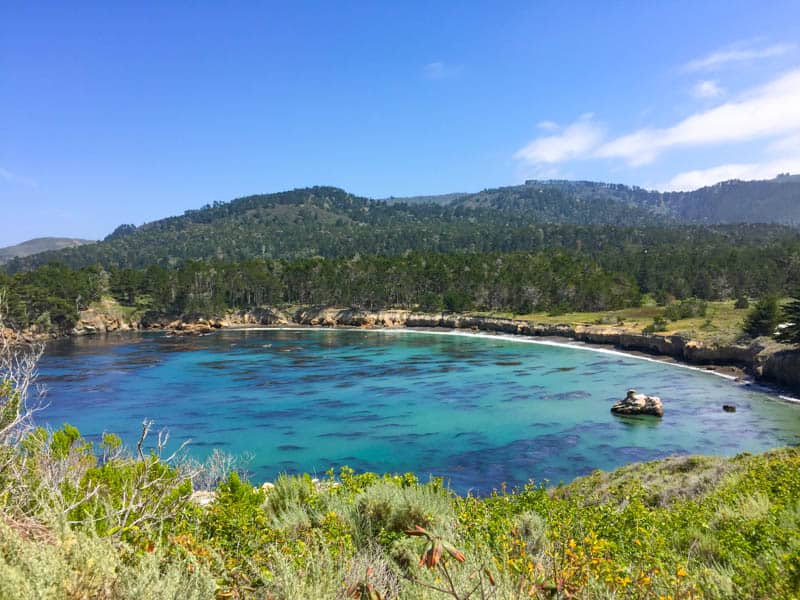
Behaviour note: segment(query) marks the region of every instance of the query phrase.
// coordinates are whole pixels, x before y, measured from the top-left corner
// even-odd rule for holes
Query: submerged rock
[[[660,398],[643,394],[639,394],[633,389],[629,389],[625,398],[615,403],[611,408],[611,412],[615,414],[626,415],[650,415],[659,417],[663,417],[663,405]]]

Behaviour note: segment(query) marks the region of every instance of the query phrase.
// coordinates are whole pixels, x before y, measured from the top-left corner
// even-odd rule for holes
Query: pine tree
[[[773,335],[780,319],[780,311],[776,296],[767,296],[758,301],[748,315],[743,326],[743,331],[752,338]]]
[[[791,344],[800,344],[800,294],[793,300],[783,308],[781,317],[782,325],[775,337],[778,341]]]

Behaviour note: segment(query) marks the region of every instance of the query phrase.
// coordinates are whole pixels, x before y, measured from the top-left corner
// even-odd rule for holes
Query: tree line
[[[58,263],[11,275],[0,273],[0,289],[6,288],[6,313],[14,326],[24,328],[37,323],[44,328],[67,330],[75,324],[79,311],[108,293],[125,305],[137,307],[153,316],[212,315],[231,309],[245,309],[263,305],[334,305],[373,309],[390,307],[455,311],[477,310],[514,313],[612,310],[639,305],[645,293],[663,304],[686,298],[708,300],[789,295],[800,286],[800,254],[790,246],[716,245],[655,243],[647,247],[612,248],[591,254],[579,249],[501,253],[437,253],[409,252],[394,256],[366,255],[346,258],[256,259],[232,262],[186,260],[173,267],[153,265],[143,269],[88,267],[74,269]]]

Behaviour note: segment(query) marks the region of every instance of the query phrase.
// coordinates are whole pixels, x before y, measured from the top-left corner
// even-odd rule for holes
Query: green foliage
[[[689,298],[671,304],[667,306],[664,312],[664,317],[669,320],[674,321],[690,318],[705,317],[707,310],[707,302],[696,298]]]
[[[44,531],[26,530],[25,523],[17,523],[14,529],[0,519],[0,597],[17,600],[72,599],[115,600],[197,600],[213,598],[216,584],[210,573],[195,560],[190,558],[169,557],[159,552],[136,554],[129,548],[115,546],[110,540],[79,532],[66,531],[63,536]]]
[[[769,336],[773,335],[779,323],[780,317],[780,310],[776,296],[766,296],[757,302],[748,314],[743,326],[743,332],[753,338],[761,336]]]
[[[800,345],[800,296],[791,301],[783,307],[780,320],[782,321],[776,337],[777,340],[785,343]]]
[[[648,334],[656,332],[663,331],[667,330],[668,326],[668,320],[664,317],[660,315],[653,318],[653,323],[647,326],[643,329],[643,333]]]
[[[79,430],[73,426],[68,424],[64,424],[61,429],[54,431],[51,436],[50,449],[53,456],[58,459],[63,459],[72,451],[74,446],[80,445],[80,448],[76,448],[79,452],[83,450],[88,450],[90,446],[82,441]]]
[[[34,271],[19,273],[11,277],[0,273],[0,289],[4,289],[7,295],[3,313],[5,324],[17,329],[22,329],[35,325],[45,332],[67,332],[77,323],[79,310],[86,308],[90,303],[99,300],[105,283],[102,271],[95,267],[88,267],[77,270],[70,269],[61,264],[47,264]]]
[[[0,380],[0,432],[11,426],[18,419],[21,402],[21,398],[19,393],[14,387],[10,380]]]

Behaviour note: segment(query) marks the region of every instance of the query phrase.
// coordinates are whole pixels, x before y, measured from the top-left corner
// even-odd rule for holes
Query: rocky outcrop
[[[118,314],[95,309],[89,309],[80,312],[79,319],[72,332],[75,335],[89,335],[109,333],[119,331],[127,331],[139,328],[139,322],[136,320],[127,319]]]
[[[644,394],[639,394],[633,389],[629,389],[625,398],[615,403],[611,408],[611,412],[615,414],[628,416],[635,415],[647,415],[659,417],[663,417],[663,405],[661,399],[655,396],[648,396]]]
[[[304,325],[334,327],[339,326],[362,327],[385,327],[394,328],[407,326],[410,310],[383,310],[369,311],[360,309],[320,307],[312,307],[298,310],[293,316],[294,321],[298,324]]]
[[[766,357],[764,357],[759,373],[762,378],[776,382],[791,389],[800,391],[800,350],[783,350],[771,353]]]
[[[291,314],[276,308],[255,308],[245,311],[240,311],[226,316],[224,320],[227,325],[234,324],[276,325],[288,325],[293,322]]]

